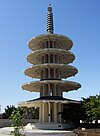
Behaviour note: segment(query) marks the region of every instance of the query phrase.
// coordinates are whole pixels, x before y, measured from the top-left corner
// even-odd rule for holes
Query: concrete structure
[[[33,38],[29,41],[28,45],[29,47],[32,51],[27,57],[27,61],[33,64],[33,65],[25,70],[25,75],[27,75],[33,78],[37,78],[40,79],[39,81],[26,83],[22,86],[23,89],[32,92],[40,92],[40,98],[24,102],[19,103],[19,106],[35,107],[39,107],[39,121],[42,125],[43,127],[43,123],[47,123],[48,128],[50,128],[51,124],[53,129],[63,129],[63,120],[61,114],[63,111],[63,104],[72,103],[80,103],[77,101],[71,100],[64,98],[63,97],[63,92],[67,92],[69,91],[76,90],[82,86],[78,83],[74,82],[65,80],[61,80],[76,75],[78,71],[74,66],[69,65],[75,58],[74,54],[69,51],[72,47],[73,43],[71,39],[63,35],[55,34],[53,34],[53,17],[52,8],[50,4],[48,8],[47,21],[47,30],[48,34],[41,35]],[[68,123],[67,126],[68,128]]]

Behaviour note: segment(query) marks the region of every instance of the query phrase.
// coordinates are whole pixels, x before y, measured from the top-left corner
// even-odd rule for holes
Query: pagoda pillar
[[[50,110],[51,106],[50,108],[50,102],[48,102],[48,119],[50,124],[51,120],[51,113],[50,115],[51,108]]]
[[[39,122],[43,121],[42,120],[42,106],[41,108],[42,105],[40,103],[39,112]]]
[[[50,68],[48,68],[48,78],[52,77],[50,75]]]
[[[55,54],[53,54],[53,60],[55,64]]]
[[[45,54],[43,57],[43,63],[45,63]]]
[[[50,96],[51,90],[50,84],[48,82],[48,96]]]
[[[53,95],[56,96],[56,84],[54,84],[53,87]]]
[[[44,115],[45,108],[44,110],[45,106],[44,108],[44,103],[42,103],[42,121],[44,124],[45,118],[45,113]]]
[[[54,78],[56,78],[56,68],[54,68]]]
[[[50,63],[50,54],[48,52],[48,63]]]
[[[62,108],[61,107],[61,103],[58,103],[58,122],[61,123],[62,122],[61,113]]]
[[[54,122],[58,123],[57,122],[57,103],[54,103]]]
[[[42,104],[42,123],[43,123],[48,121],[48,117],[47,112],[48,114],[47,109],[47,104],[48,103],[44,102]]]

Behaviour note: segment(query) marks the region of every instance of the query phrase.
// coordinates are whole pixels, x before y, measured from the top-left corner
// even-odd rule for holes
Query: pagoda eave
[[[25,101],[23,102],[19,102],[18,105],[20,107],[29,107],[27,108],[34,107],[40,107],[40,104],[42,103],[36,102],[29,102]]]
[[[47,73],[48,71],[47,75],[48,77],[48,74],[51,68],[55,69],[53,70],[57,69],[59,71],[58,74],[60,74],[61,78],[65,78],[69,77],[74,76],[76,75],[78,71],[77,68],[74,67],[70,65],[63,64],[49,63],[44,63],[46,64],[41,64],[32,66],[26,69],[24,73],[26,73],[24,74],[33,78],[41,78],[41,72],[43,69],[47,69]]]
[[[18,105],[22,107],[22,106],[31,107],[40,107],[41,103],[52,103],[50,102],[54,103],[52,102],[57,103],[61,103],[65,104],[63,103],[67,104],[76,103],[74,104],[79,104],[82,102],[75,100],[67,99],[62,97],[56,96],[51,97],[53,96],[44,96],[36,99],[35,99],[23,102],[20,102]]]
[[[69,51],[67,51],[62,49],[58,49],[52,48],[50,49],[46,48],[48,49],[44,49],[31,52],[27,57],[27,61],[33,64],[41,64],[41,61],[45,55],[49,55],[48,56],[51,57],[50,55],[52,55],[52,54],[56,56],[57,55],[61,56],[60,57],[59,63],[66,64],[73,62],[75,58],[74,54]]]
[[[27,108],[32,107],[40,107],[42,103],[56,103],[69,104],[74,104],[72,103],[76,104],[80,104],[80,101],[70,100],[70,101],[66,99],[67,100],[58,100],[60,99],[56,100],[39,100],[33,99],[35,100],[26,101],[18,103],[18,106],[21,107],[29,107]]]
[[[43,48],[42,44],[43,42],[41,41],[48,41],[49,38],[49,41],[53,41],[51,40],[57,41],[58,44],[59,42],[59,48],[63,49],[70,50],[73,45],[73,43],[71,39],[63,35],[55,34],[42,34],[44,35],[40,35],[35,37],[31,39],[28,43],[29,48],[34,51],[34,50],[38,50]]]
[[[64,81],[58,80],[44,80],[44,81],[30,82],[23,85],[22,84],[22,89],[25,90],[27,90],[31,92],[40,92],[40,87],[45,84],[49,84],[53,85],[54,84],[58,86],[61,86],[62,88],[62,90],[60,91],[65,92],[76,90],[78,90],[81,86],[79,83],[70,81],[66,81],[62,80]]]

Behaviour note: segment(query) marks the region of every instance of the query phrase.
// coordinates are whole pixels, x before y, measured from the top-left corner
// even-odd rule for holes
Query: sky
[[[36,80],[24,75],[24,70],[32,65],[26,61],[26,56],[32,51],[28,47],[27,42],[35,36],[47,33],[46,30],[46,24],[47,8],[49,3],[53,4],[52,5],[54,18],[54,33],[58,34],[62,34],[71,38],[74,44],[71,50],[75,55],[76,59],[75,58],[74,62],[70,64],[78,69],[78,74],[74,77],[69,78],[66,80],[74,81],[80,83],[82,87],[79,90],[66,93],[64,93],[64,97],[73,99],[77,100],[81,100],[82,97],[88,97],[91,95],[95,95],[100,93],[100,0],[0,0],[0,93],[0,99],[1,111],[2,113],[7,105],[13,105],[17,106],[18,102],[30,100],[39,97],[39,93],[32,93],[25,90],[22,90],[21,85],[27,82],[34,81]]]

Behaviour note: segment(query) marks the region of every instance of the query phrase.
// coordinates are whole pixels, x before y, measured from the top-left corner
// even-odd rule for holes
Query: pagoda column
[[[39,112],[39,122],[43,121],[42,120],[42,106],[41,108],[42,105],[40,103]]]
[[[53,60],[55,64],[55,54],[53,54]]]
[[[61,103],[58,103],[58,122],[61,123],[62,122],[61,113]]]
[[[45,92],[44,91],[45,87],[43,83],[43,97]]]
[[[43,71],[43,80],[45,77],[45,69],[41,70]]]
[[[56,78],[56,68],[54,68],[54,78]]]
[[[50,102],[48,102],[48,116],[49,120],[48,118],[50,124],[51,120],[51,113],[50,115],[51,108],[50,110],[51,106],[50,108]]]
[[[50,75],[50,68],[48,68],[48,78],[52,77]]]
[[[43,63],[45,63],[45,55],[43,55]]]
[[[48,63],[50,63],[50,54],[48,52]]]
[[[44,110],[45,106],[44,108],[44,103],[42,103],[42,121],[44,124],[45,118],[45,113],[44,115],[45,108]]]
[[[40,97],[44,96],[43,95],[43,85],[41,85],[40,90]]]
[[[51,92],[50,88],[50,84],[48,82],[48,96],[50,96],[50,90]]]
[[[54,122],[58,123],[57,122],[57,103],[55,101],[54,106]]]
[[[54,95],[55,97],[56,95],[56,85],[55,83],[53,87],[54,91],[53,89]]]

